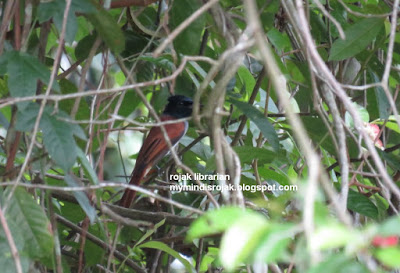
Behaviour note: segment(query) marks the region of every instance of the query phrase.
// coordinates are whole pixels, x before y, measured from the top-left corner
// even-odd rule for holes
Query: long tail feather
[[[122,197],[119,202],[119,205],[123,207],[128,208],[131,206],[134,199],[136,195],[136,190],[126,189]],[[134,171],[130,180],[129,185],[139,185],[145,174],[145,171],[147,170],[140,168],[142,169],[136,170]]]

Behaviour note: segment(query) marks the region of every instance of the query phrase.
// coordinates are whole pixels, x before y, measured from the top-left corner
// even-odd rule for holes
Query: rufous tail
[[[119,206],[126,207],[124,208],[128,208],[131,206],[136,195],[136,192],[137,191],[126,188],[124,193],[122,197],[119,202]],[[141,169],[135,170],[134,171],[130,180],[129,185],[139,185],[145,174],[145,170]]]

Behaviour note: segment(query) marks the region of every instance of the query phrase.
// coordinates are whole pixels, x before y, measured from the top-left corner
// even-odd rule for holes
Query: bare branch
[[[325,16],[335,25],[339,33],[341,39],[346,39],[345,34],[339,22],[332,16],[329,13],[319,1],[320,0],[313,0],[314,2],[324,15]]]
[[[361,13],[354,11],[347,6],[343,1],[344,0],[338,0],[340,4],[344,7],[347,12],[356,16],[368,18],[373,18],[382,17],[384,18],[390,15],[391,14],[367,14]]]
[[[3,210],[0,205],[0,219],[1,225],[4,231],[5,235],[6,238],[10,247],[11,253],[13,257],[17,273],[21,273],[23,272],[20,259],[19,253],[14,240],[6,219],[4,214],[4,210]]]

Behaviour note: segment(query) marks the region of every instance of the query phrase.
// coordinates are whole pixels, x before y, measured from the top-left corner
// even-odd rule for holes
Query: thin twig
[[[344,127],[345,126],[342,122],[342,118],[341,118],[339,110],[334,97],[332,93],[328,89],[326,85],[322,86],[322,90],[325,100],[328,105],[331,112],[334,123],[336,129],[335,133],[337,137],[338,141],[338,155],[340,164],[341,172],[341,197],[340,195],[341,201],[341,205],[344,213],[347,209],[347,203],[349,187],[349,167],[347,153],[348,153],[347,148],[346,137]]]
[[[211,0],[208,2],[200,8],[185,20],[176,28],[168,36],[163,42],[153,53],[153,57],[158,57],[171,42],[185,29],[194,21],[215,4],[218,3],[218,0]]]
[[[16,2],[14,1],[7,1],[5,6],[2,12],[3,19],[0,26],[0,55],[3,55],[4,43],[6,36],[8,27],[11,23],[12,22],[11,18],[13,17],[16,10],[15,6]]]
[[[370,83],[372,84],[367,84],[359,86],[351,85],[341,84],[342,88],[347,89],[356,90],[365,91],[367,89],[371,88],[380,87],[381,85],[381,83]]]
[[[393,55],[394,45],[396,35],[397,23],[398,8],[400,0],[394,0],[394,8],[391,17],[391,27],[390,31],[389,42],[387,52],[385,67],[381,82],[382,87],[388,100],[396,120],[398,126],[400,127],[400,117],[395,102],[389,89],[389,78],[390,74]]]
[[[366,14],[354,11],[347,6],[342,0],[338,0],[341,5],[343,6],[345,10],[351,14],[355,15],[356,16],[367,18],[377,18],[381,17],[384,18],[390,15],[390,13],[386,14]]]
[[[324,15],[325,16],[335,25],[339,33],[340,38],[344,40],[346,39],[346,38],[345,34],[339,22],[331,15],[329,13],[325,8],[319,1],[320,0],[313,0],[314,2]]]
[[[10,247],[11,253],[14,260],[15,265],[17,273],[21,273],[23,272],[21,264],[20,256],[11,232],[8,225],[6,218],[4,214],[4,211],[0,204],[0,221],[6,238]]]
[[[266,74],[265,69],[266,68],[263,68],[258,77],[253,89],[252,93],[248,102],[250,105],[254,105],[253,104],[261,86],[263,80]],[[241,123],[240,123],[238,128],[233,139],[231,143],[231,146],[235,146],[239,140],[243,130],[246,124],[247,118],[244,114],[241,118]]]
[[[184,205],[173,200],[170,200],[143,188],[138,186],[121,183],[109,182],[105,181],[104,183],[100,183],[97,185],[91,185],[75,187],[61,187],[45,185],[33,184],[35,185],[23,183],[10,182],[2,183],[2,187],[3,186],[13,185],[17,187],[34,188],[51,190],[58,191],[70,192],[79,191],[85,191],[105,188],[110,187],[116,187],[120,188],[129,189],[136,191],[161,201],[175,206],[182,209],[187,210],[193,213],[199,214],[203,214],[203,211],[195,209],[191,207]],[[50,177],[63,179],[63,176],[52,175]]]
[[[86,81],[86,76],[88,71],[89,71],[92,61],[93,57],[95,56],[96,52],[102,41],[99,36],[97,37],[90,50],[87,58],[85,61],[85,65],[84,65],[82,70],[81,71],[80,79],[77,92],[82,92],[84,89]],[[77,97],[73,106],[70,115],[72,119],[74,119],[76,114],[78,111],[80,105],[81,97]]]
[[[61,273],[63,272],[62,263],[62,259],[60,241],[56,219],[54,209],[54,205],[52,202],[52,195],[48,193],[48,197],[47,199],[49,208],[48,211],[52,231],[54,235],[54,251],[56,258],[55,257],[56,263],[56,271],[57,273]]]
[[[139,273],[144,273],[148,272],[132,260],[127,257],[120,252],[116,250],[114,254],[116,258],[120,261],[125,263],[126,264],[134,270]],[[104,249],[108,252],[110,251],[111,246],[92,234],[88,232],[86,235],[87,239]],[[78,233],[82,233],[82,228],[76,225],[70,221],[63,217],[59,215],[56,215],[56,219],[62,224],[69,228]]]

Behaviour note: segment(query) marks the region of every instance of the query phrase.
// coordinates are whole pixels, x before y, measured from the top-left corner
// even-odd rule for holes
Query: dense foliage
[[[400,117],[397,110],[400,85],[400,37],[397,16],[399,0],[328,1],[272,0],[174,0],[170,1],[138,0],[52,0],[46,1],[4,0],[0,2],[1,14],[0,41],[0,173],[0,267],[2,272],[223,272],[389,272],[400,267],[399,227],[400,185]],[[117,206],[145,133],[153,126],[171,94],[182,94],[194,99],[194,111],[187,134],[171,157],[164,158],[141,186],[134,207],[128,210]],[[171,190],[170,185],[190,187]]]

